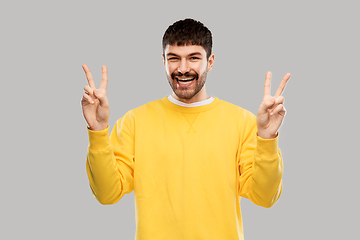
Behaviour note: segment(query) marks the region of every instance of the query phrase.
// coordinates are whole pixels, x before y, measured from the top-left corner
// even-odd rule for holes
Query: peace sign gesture
[[[275,138],[284,118],[285,114],[284,101],[284,97],[281,95],[284,89],[287,82],[291,76],[291,74],[287,73],[282,80],[274,97],[270,95],[271,76],[271,72],[267,72],[265,79],[264,92],[263,100],[261,104],[257,114],[257,118],[258,136],[262,138],[267,139]]]
[[[107,128],[108,124],[109,114],[109,104],[107,94],[108,74],[106,66],[102,66],[102,77],[100,89],[96,89],[93,77],[87,65],[82,66],[87,78],[88,85],[84,87],[85,92],[81,101],[82,109],[84,117],[88,125],[90,130],[97,131],[103,130]]]

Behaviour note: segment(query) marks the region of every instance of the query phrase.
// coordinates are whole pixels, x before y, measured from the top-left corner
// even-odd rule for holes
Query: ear
[[[213,66],[214,62],[215,59],[214,54],[211,54],[208,60],[208,68],[207,72],[210,72]]]
[[[163,53],[162,56],[162,57],[164,65],[165,65],[165,58]]]

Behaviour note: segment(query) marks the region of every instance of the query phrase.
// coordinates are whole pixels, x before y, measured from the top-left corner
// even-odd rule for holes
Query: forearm
[[[257,136],[257,146],[254,153],[253,171],[252,175],[253,179],[252,184],[252,198],[255,203],[262,206],[267,207],[271,207],[276,203],[280,196],[282,189],[282,181],[283,165],[281,153],[278,147],[278,139],[263,139]]]
[[[112,204],[117,202],[121,198],[122,194],[122,184],[120,179],[120,175],[117,169],[116,162],[113,149],[110,143],[109,134],[109,130],[107,127],[105,130],[96,132],[89,130],[89,146],[88,150],[86,168],[90,186],[93,193],[97,200],[102,204]]]
[[[265,207],[270,207],[274,205],[280,197],[282,189],[282,181],[283,165],[281,153],[278,147],[278,139],[264,139],[257,137],[256,147],[251,158],[247,164],[243,166],[244,170],[240,179],[240,194],[245,197],[250,199],[255,204]]]

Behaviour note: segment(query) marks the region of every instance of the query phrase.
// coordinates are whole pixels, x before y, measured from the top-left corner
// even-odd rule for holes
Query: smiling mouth
[[[195,80],[195,77],[187,78],[181,78],[175,77],[176,81],[180,84],[188,84]]]

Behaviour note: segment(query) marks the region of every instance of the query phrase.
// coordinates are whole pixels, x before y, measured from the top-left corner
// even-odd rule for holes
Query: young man
[[[256,116],[246,110],[207,94],[205,86],[206,76],[214,64],[214,56],[211,52],[212,44],[211,32],[200,22],[190,19],[185,19],[175,23],[166,30],[163,39],[163,58],[167,77],[173,92],[170,96],[149,103],[128,112],[117,121],[109,137],[109,103],[106,95],[107,83],[107,68],[103,65],[101,87],[96,89],[92,76],[87,66],[83,65],[88,81],[82,101],[83,114],[88,124],[89,142],[87,161],[87,171],[91,189],[97,200],[103,204],[113,204],[120,200],[122,196],[134,190],[136,206],[136,240],[184,239],[243,239],[242,221],[239,202],[241,197],[246,197],[256,204],[265,207],[271,207],[279,198],[282,188],[282,160],[278,144],[277,133],[285,114],[284,99],[281,95],[290,74],[286,74],[274,96],[270,96],[270,86],[271,72],[266,73],[263,101]]]

